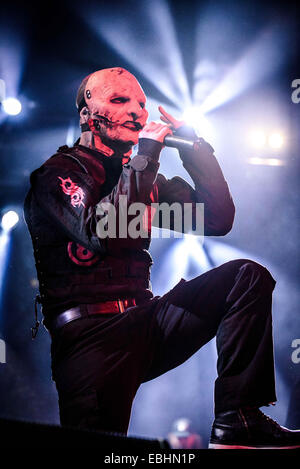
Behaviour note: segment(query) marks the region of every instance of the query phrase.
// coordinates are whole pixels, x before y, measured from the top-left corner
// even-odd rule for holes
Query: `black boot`
[[[300,430],[289,430],[281,426],[263,413],[257,408],[243,408],[241,409],[219,413],[215,418],[212,428],[209,448],[214,449],[245,449],[249,448],[256,449],[289,449],[300,448]]]

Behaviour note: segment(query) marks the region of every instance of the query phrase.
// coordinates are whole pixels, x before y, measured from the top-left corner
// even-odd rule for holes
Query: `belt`
[[[52,333],[64,326],[66,324],[77,319],[94,315],[102,314],[117,313],[123,313],[128,307],[136,305],[135,299],[124,299],[122,300],[118,299],[118,300],[102,302],[103,303],[89,304],[81,304],[75,307],[69,309],[57,315],[54,319],[48,320],[46,324],[44,324],[47,330]]]

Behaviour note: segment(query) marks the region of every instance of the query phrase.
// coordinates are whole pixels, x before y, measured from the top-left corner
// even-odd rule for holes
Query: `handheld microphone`
[[[197,142],[193,140],[186,138],[176,136],[172,135],[167,135],[164,139],[164,145],[168,147],[171,147],[176,148],[180,150],[194,150],[194,146]]]
[[[200,141],[196,140],[196,141],[186,138],[172,135],[167,135],[164,139],[164,145],[168,147],[176,148],[179,150],[194,150],[195,148],[195,144]],[[93,122],[96,129],[96,130],[100,130],[100,123],[98,119],[94,119]]]

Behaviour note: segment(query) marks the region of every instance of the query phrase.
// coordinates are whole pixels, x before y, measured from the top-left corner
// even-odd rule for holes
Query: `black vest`
[[[30,189],[26,197],[24,207],[24,214],[31,236],[33,245],[40,290],[40,298],[44,315],[46,319],[78,304],[95,303],[109,300],[129,298],[135,298],[138,304],[153,296],[150,284],[150,268],[153,262],[148,250],[150,239],[144,239],[143,245],[139,244],[136,250],[123,249],[116,244],[116,251],[102,254],[94,253],[67,237],[65,233],[42,210]],[[78,145],[71,148],[65,146],[59,148],[58,152],[49,159],[57,157],[61,154],[76,162],[79,170],[91,175],[97,182],[97,176],[105,170],[105,182],[99,185],[98,201],[110,193],[117,183],[122,171],[122,162],[120,158],[109,158],[100,153]],[[32,173],[30,182],[34,185],[34,178],[39,169]]]

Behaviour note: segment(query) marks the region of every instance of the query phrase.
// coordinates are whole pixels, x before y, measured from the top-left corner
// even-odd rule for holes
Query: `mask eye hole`
[[[145,103],[143,102],[141,102],[139,103],[141,108],[144,109],[145,107]]]
[[[125,103],[129,101],[129,98],[123,97],[118,97],[111,99],[110,102],[113,103],[119,104],[121,103]]]

